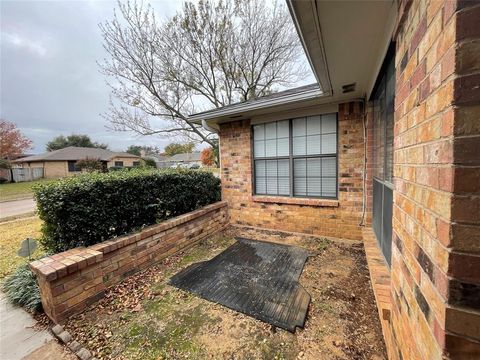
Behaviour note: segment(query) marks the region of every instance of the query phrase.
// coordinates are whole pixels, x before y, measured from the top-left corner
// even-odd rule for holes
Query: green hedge
[[[134,170],[103,173],[87,174],[37,186],[34,190],[39,216],[44,222],[41,242],[47,251],[58,252],[81,246],[88,246],[138,229],[165,219],[183,214],[220,200],[220,180],[210,173],[201,171],[132,169]]]

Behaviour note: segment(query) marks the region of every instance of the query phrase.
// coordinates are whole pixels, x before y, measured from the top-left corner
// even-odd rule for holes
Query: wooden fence
[[[12,168],[13,181],[16,182],[21,182],[32,181],[44,177],[44,171],[43,167],[38,167],[40,168]]]

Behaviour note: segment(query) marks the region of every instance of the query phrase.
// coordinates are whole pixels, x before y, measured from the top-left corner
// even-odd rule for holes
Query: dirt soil
[[[327,240],[323,238],[249,229],[231,229],[226,232],[202,242],[184,252],[166,259],[157,265],[128,278],[122,283],[109,289],[105,298],[92,306],[85,312],[70,319],[66,326],[76,340],[82,343],[100,359],[370,359],[386,359],[386,353],[362,244]],[[235,242],[235,236],[272,241],[305,247],[314,255],[307,260],[300,282],[312,297],[304,329],[297,329],[295,335],[175,288],[167,284],[171,276],[192,263],[210,259]]]

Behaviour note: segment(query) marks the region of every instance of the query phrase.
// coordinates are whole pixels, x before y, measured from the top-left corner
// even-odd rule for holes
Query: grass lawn
[[[0,184],[0,201],[14,200],[22,198],[31,197],[32,195],[32,187],[37,184],[51,182],[57,179],[41,179],[36,181],[26,182],[10,183]]]
[[[96,358],[126,360],[191,359],[288,359],[292,360],[343,359],[387,359],[374,298],[369,279],[365,256],[361,244],[336,243],[320,238],[273,232],[235,229],[213,236],[182,253],[177,254],[142,272],[125,279],[122,283],[108,289],[105,298],[94,304],[84,312],[69,319],[66,326],[73,338],[91,350]],[[312,296],[305,328],[299,329],[293,334],[173,287],[167,283],[170,277],[190,264],[211,258],[235,242],[234,236],[299,245],[308,249],[315,255],[309,258],[299,281]]]
[[[42,221],[36,217],[32,218],[0,223],[0,279],[2,279],[16,269],[16,267],[27,262],[28,260],[17,255],[21,243],[25,238],[29,237],[37,239],[40,235],[40,230]],[[43,252],[39,249],[37,249],[34,255],[37,256]]]

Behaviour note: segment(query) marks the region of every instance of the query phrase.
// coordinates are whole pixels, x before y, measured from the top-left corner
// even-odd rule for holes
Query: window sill
[[[319,207],[339,207],[339,201],[337,200],[324,199],[304,198],[299,198],[276,196],[264,196],[256,195],[251,197],[254,202],[269,203],[285,204],[296,205],[301,205]]]

